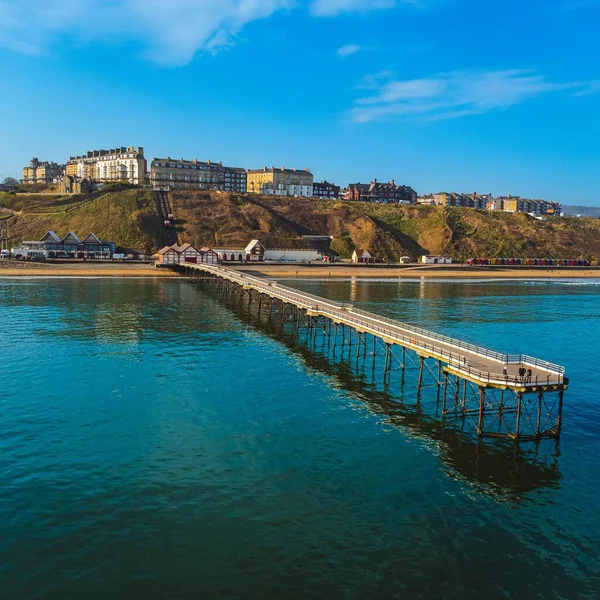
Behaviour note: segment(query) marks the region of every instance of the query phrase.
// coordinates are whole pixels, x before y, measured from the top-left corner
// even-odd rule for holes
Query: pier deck
[[[253,290],[305,310],[313,316],[324,316],[339,324],[347,325],[362,333],[368,333],[381,338],[387,343],[401,346],[414,351],[420,356],[438,360],[445,364],[446,371],[484,387],[511,389],[524,393],[565,389],[568,384],[564,367],[526,355],[511,355],[503,354],[465,342],[355,308],[351,305],[333,301],[269,281],[242,273],[230,268],[211,265],[191,264],[184,267],[210,273],[239,285],[248,290]],[[532,377],[520,377],[518,371],[521,366],[532,370]]]
[[[370,357],[374,377],[376,363],[383,366],[383,383],[388,386],[395,364],[401,375],[400,385],[404,387],[406,372],[412,361],[418,368],[416,403],[420,406],[428,384],[424,384],[424,376],[431,376],[436,389],[436,409],[444,420],[457,417],[463,421],[471,417],[476,418],[476,431],[479,436],[508,437],[518,441],[560,437],[562,425],[563,395],[568,386],[564,367],[523,354],[503,354],[453,338],[356,308],[350,304],[337,302],[225,267],[201,263],[174,265],[175,270],[188,276],[192,281],[203,282],[211,289],[222,293],[226,302],[236,297],[235,304],[260,317],[267,308],[267,320],[276,322],[280,330],[291,329],[296,336],[303,329],[309,338],[330,342],[335,356],[336,342],[349,353],[354,347],[356,365]],[[519,375],[519,369],[531,370],[531,376]],[[372,350],[368,352],[368,340],[372,341]]]

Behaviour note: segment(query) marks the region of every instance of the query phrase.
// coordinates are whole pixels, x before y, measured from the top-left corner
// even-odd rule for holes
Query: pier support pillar
[[[562,426],[562,420],[563,402],[563,398],[564,392],[562,389],[559,393],[558,398],[558,412],[557,416],[556,427],[557,435],[560,435]]]
[[[483,433],[483,426],[485,403],[486,391],[484,387],[480,387],[479,411],[478,420],[477,432],[480,437]]]
[[[517,394],[517,406],[516,421],[514,439],[518,441],[520,437],[520,422],[521,418],[522,406],[523,395],[520,391]]]
[[[420,356],[419,357],[419,373],[417,387],[417,393],[420,394],[422,385],[423,373],[424,361],[424,357]]]

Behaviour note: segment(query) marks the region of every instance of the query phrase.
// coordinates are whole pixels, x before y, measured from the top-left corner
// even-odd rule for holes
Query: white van
[[[1,250],[0,253],[0,259],[6,259],[10,257],[10,252],[7,250]]]

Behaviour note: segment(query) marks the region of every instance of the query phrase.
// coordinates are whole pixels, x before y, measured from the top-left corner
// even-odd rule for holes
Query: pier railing
[[[313,311],[338,321],[374,332],[383,337],[398,342],[402,345],[421,350],[432,356],[446,361],[453,371],[481,381],[498,385],[514,385],[528,387],[543,385],[563,385],[565,368],[527,355],[515,354],[503,354],[472,344],[415,326],[384,317],[318,296],[262,279],[212,265],[201,265],[201,269],[215,274],[243,286],[248,286],[282,300],[290,301],[300,308]],[[467,364],[465,353],[496,362],[503,366],[518,365],[535,367],[545,373],[524,377],[516,377],[475,368]],[[428,340],[439,344],[428,343]]]

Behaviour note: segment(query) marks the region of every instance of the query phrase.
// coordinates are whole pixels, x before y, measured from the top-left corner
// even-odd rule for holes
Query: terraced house
[[[66,167],[66,175],[104,183],[119,181],[126,181],[135,185],[143,185],[146,181],[147,162],[144,156],[144,149],[140,147],[119,147],[114,149],[89,151],[84,155],[70,157]]]
[[[414,204],[417,202],[417,192],[409,186],[403,185],[396,185],[394,180],[388,183],[379,182],[375,178],[371,183],[367,184],[358,183],[349,185],[345,198],[346,200],[355,201],[385,203]]]
[[[227,167],[221,162],[176,159],[168,158],[156,158],[151,162],[150,179],[151,185],[156,189],[164,190],[181,189],[216,190],[246,193],[247,177],[245,169],[234,167]]]
[[[281,167],[278,168],[273,166],[269,168],[266,166],[262,169],[248,170],[248,192],[258,194],[282,196],[309,197],[313,197],[313,175],[309,169],[300,170]]]
[[[44,161],[40,161],[36,158],[33,158],[30,162],[29,166],[23,167],[23,177],[21,181],[24,184],[50,184],[61,177],[65,167],[54,162]]]

